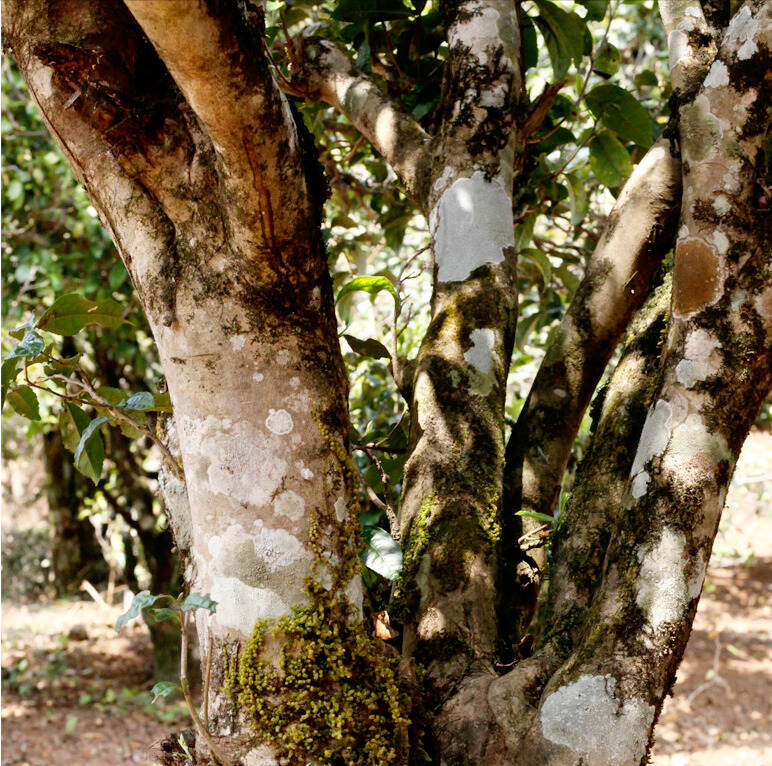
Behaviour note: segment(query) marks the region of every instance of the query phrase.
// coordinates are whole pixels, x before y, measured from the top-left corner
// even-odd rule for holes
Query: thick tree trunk
[[[772,286],[763,250],[769,227],[757,204],[772,27],[768,2],[747,2],[734,16],[718,50],[699,8],[676,0],[662,3],[680,122],[683,194],[666,339],[660,347],[666,289],[661,290],[635,326],[609,389],[568,511],[554,532],[554,575],[546,608],[550,625],[536,653],[500,677],[495,671],[504,583],[498,590],[504,477],[504,397],[517,305],[511,204],[521,156],[514,118],[523,88],[515,2],[500,0],[442,3],[449,50],[438,135],[429,138],[332,45],[310,42],[302,92],[336,106],[383,152],[430,223],[434,260],[432,317],[413,380],[411,443],[400,512],[406,564],[394,606],[404,622],[404,660],[392,657],[361,622],[355,475],[347,454],[346,386],[320,229],[321,186],[302,131],[272,79],[262,52],[263,12],[252,4],[194,3],[178,0],[57,0],[8,1],[3,20],[7,39],[49,125],[68,154],[116,242],[149,317],[172,397],[186,487],[166,485],[188,587],[218,601],[215,615],[199,612],[196,622],[211,673],[205,726],[230,763],[405,763],[409,757],[409,722],[422,723],[411,660],[423,660],[433,714],[422,741],[437,762],[451,764],[640,765],[688,635],[728,481],[743,440],[771,382]],[[541,472],[531,446],[515,435],[522,480],[507,508],[551,506],[574,433],[601,366],[639,302],[625,291],[636,269],[650,275],[668,238],[667,213],[678,185],[671,156],[661,147],[649,158],[654,201],[635,205],[635,182],[619,199],[623,222],[607,234],[562,330],[565,356],[583,340],[579,371],[551,355],[541,381],[557,373],[573,404],[557,410],[539,382],[523,415],[538,424],[558,410],[567,417],[559,435],[542,429],[555,465]],[[504,621],[522,628],[530,606],[524,597]],[[624,258],[605,259],[613,241],[624,243]],[[604,302],[612,302],[623,318],[603,316]]]

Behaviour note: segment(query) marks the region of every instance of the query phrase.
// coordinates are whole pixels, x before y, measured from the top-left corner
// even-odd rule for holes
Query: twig
[[[232,762],[221,754],[208,731],[204,726],[197,712],[191,696],[187,675],[187,654],[188,650],[187,629],[187,612],[180,612],[181,634],[180,684],[188,707],[195,725],[200,734],[207,744],[215,761],[223,766],[235,766]]]
[[[731,692],[731,688],[728,682],[718,674],[720,656],[721,650],[720,635],[717,631],[715,638],[715,646],[712,670],[712,677],[700,685],[687,696],[687,701],[690,705],[696,697],[712,685],[719,684],[723,686],[728,692]]]
[[[364,452],[376,468],[380,479],[384,496],[383,510],[387,517],[389,524],[391,537],[398,542],[400,538],[399,526],[395,509],[394,509],[388,475],[380,461],[370,450],[364,448]]]
[[[209,717],[208,713],[209,705],[209,697],[211,666],[211,662],[213,647],[213,640],[211,632],[208,637],[206,658],[205,663],[203,699],[203,721],[208,734],[209,732]]]

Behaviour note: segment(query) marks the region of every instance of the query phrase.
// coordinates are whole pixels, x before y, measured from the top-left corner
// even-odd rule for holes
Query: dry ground
[[[149,705],[149,689],[152,685],[149,641],[142,625],[131,625],[118,637],[112,627],[121,607],[105,610],[92,602],[59,602],[30,606],[4,604],[2,636],[3,705],[1,766],[123,766],[129,764],[153,765],[152,745],[171,731],[188,725],[180,703]],[[738,466],[690,640],[672,697],[667,700],[660,719],[652,762],[656,766],[772,766],[772,695],[769,684],[772,677],[772,433],[753,432]],[[67,637],[75,625],[85,626],[87,638]]]

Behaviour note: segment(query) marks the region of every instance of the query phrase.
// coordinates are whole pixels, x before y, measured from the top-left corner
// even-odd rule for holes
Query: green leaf
[[[577,139],[569,129],[563,127],[559,127],[551,132],[548,136],[543,139],[536,145],[535,154],[548,154],[556,149],[569,143],[574,143]]]
[[[171,619],[178,619],[180,613],[176,609],[168,607],[162,607],[160,608],[152,608],[148,609],[148,615],[156,622],[162,622]]]
[[[217,602],[212,600],[208,593],[204,595],[196,593],[191,593],[185,599],[181,607],[182,611],[188,611],[200,608],[206,609],[208,611],[213,614],[216,612]]]
[[[632,163],[629,154],[623,145],[611,131],[604,130],[594,137],[589,145],[590,163],[591,168],[597,179],[603,184],[610,188],[616,188],[632,173]]]
[[[554,517],[550,516],[550,515],[538,512],[525,510],[520,511],[516,512],[515,516],[516,515],[523,517],[531,518],[538,521],[551,524],[555,521]]]
[[[44,313],[38,324],[39,328],[53,333],[65,336],[74,335],[86,326],[94,324],[109,328],[114,328],[124,323],[129,323],[121,316],[123,309],[120,304],[110,298],[95,302],[91,301],[76,293],[71,293],[62,296]]]
[[[535,27],[530,22],[522,27],[523,54],[524,62],[524,69],[529,69],[537,66],[538,62],[538,42]]]
[[[572,298],[580,283],[580,279],[563,263],[562,265],[554,269],[555,273],[567,289]]]
[[[653,142],[651,122],[647,111],[633,95],[619,86],[609,83],[604,83],[593,88],[585,97],[586,104],[594,116],[607,128],[615,132],[622,141],[631,141],[644,148],[649,148]]]
[[[159,600],[165,598],[172,598],[167,594],[151,595],[148,590],[144,590],[135,595],[128,610],[121,615],[116,622],[115,629],[118,632],[132,619],[140,615],[143,609],[150,607]]]
[[[385,290],[391,294],[394,299],[396,306],[400,307],[400,299],[396,289],[390,280],[383,276],[360,276],[352,280],[346,284],[340,289],[336,298],[336,303],[340,302],[341,299],[347,295],[357,291],[363,291],[373,295]]]
[[[613,75],[618,71],[620,63],[620,54],[618,49],[610,43],[606,42],[600,46],[595,56],[593,70],[597,74],[609,77]]]
[[[92,439],[97,438],[101,438],[98,433],[98,428],[105,423],[109,421],[109,417],[101,416],[91,421],[81,434],[81,437],[75,451],[74,456],[76,463],[79,461],[84,450]],[[99,473],[101,474],[101,469]]]
[[[148,392],[138,392],[128,397],[121,407],[131,410],[146,411],[154,409],[155,401],[152,393]]]
[[[579,3],[587,8],[587,18],[596,21],[600,21],[605,17],[609,2],[609,0],[578,0]]]
[[[19,357],[3,361],[1,368],[1,397],[0,406],[4,405],[5,400],[8,389],[15,380],[18,373]]]
[[[526,248],[520,251],[518,268],[520,268],[520,261],[524,261],[524,265],[531,264],[538,276],[546,287],[549,282],[551,277],[552,267],[548,257],[541,251],[536,248]]]
[[[379,527],[375,527],[363,533],[366,548],[361,554],[363,563],[370,569],[391,581],[395,580],[401,573],[403,560],[401,548],[385,530]]]
[[[65,726],[65,734],[72,734],[76,728],[79,720],[77,715],[72,714],[67,716]]]
[[[519,317],[516,330],[515,343],[518,348],[522,350],[527,342],[530,340],[538,324],[543,317],[543,312],[537,312],[529,316]]]
[[[12,408],[20,415],[31,420],[39,420],[40,416],[38,400],[34,391],[30,388],[25,386],[11,391],[7,395],[7,399]]]
[[[108,284],[112,290],[118,290],[126,281],[129,275],[122,261],[118,260],[111,269],[108,278]]]
[[[91,419],[78,405],[70,402],[65,402],[60,413],[59,425],[65,447],[74,452],[78,449],[83,433],[89,426]],[[101,437],[97,434],[94,438],[89,439],[85,449],[81,453],[80,457],[76,462],[76,468],[96,484],[101,476],[102,465],[104,458],[104,444]]]
[[[647,69],[636,74],[634,80],[636,87],[656,87],[658,84],[658,78],[654,71]]]
[[[574,174],[567,175],[570,206],[571,212],[571,224],[575,226],[582,223],[586,216],[589,208],[589,204],[585,182]]]
[[[572,60],[578,65],[583,57],[586,24],[577,14],[565,11],[549,0],[534,0],[539,10],[540,16],[533,20],[539,27],[546,42],[556,82],[564,78]]]
[[[180,686],[174,682],[166,681],[156,683],[152,688],[151,692],[153,696],[151,704],[155,703],[159,698],[168,696],[178,691],[182,691]]]
[[[387,348],[379,341],[375,339],[360,340],[353,336],[346,334],[343,336],[351,348],[354,352],[362,356],[375,359],[384,358],[390,360],[391,356]]]
[[[45,342],[41,336],[36,333],[33,329],[27,329],[23,337],[22,342],[13,349],[9,354],[6,360],[25,357],[36,357],[40,355],[45,347]]]

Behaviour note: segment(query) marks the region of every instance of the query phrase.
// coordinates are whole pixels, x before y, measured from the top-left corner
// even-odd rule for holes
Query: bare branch
[[[699,86],[716,53],[716,45],[709,25],[703,12],[701,5],[690,0],[659,0],[659,8],[668,41],[671,83],[675,92],[681,94],[692,92]]]
[[[576,432],[592,395],[616,345],[635,311],[642,305],[649,293],[653,277],[673,240],[680,197],[680,162],[671,154],[668,142],[662,139],[648,152],[626,184],[610,216],[605,230],[590,260],[584,277],[547,351],[508,445],[506,474],[508,491],[505,502],[510,512],[523,508],[546,514],[552,513]]]
[[[324,101],[346,116],[388,162],[404,183],[410,195],[420,203],[423,195],[427,143],[430,137],[419,124],[352,63],[345,52],[338,46],[330,41],[312,38],[304,42],[302,69],[293,73],[291,83],[309,99]]]

